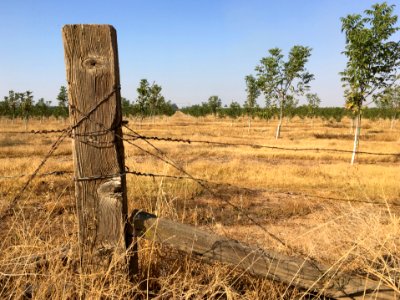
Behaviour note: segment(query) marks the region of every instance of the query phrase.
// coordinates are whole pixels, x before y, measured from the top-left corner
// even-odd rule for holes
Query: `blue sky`
[[[66,85],[63,47],[60,28],[66,24],[111,24],[117,29],[122,95],[131,100],[136,99],[136,89],[141,78],[146,78],[151,82],[155,81],[162,86],[164,96],[180,106],[206,101],[210,95],[218,95],[226,105],[233,100],[243,103],[246,98],[244,76],[254,73],[254,68],[271,47],[281,47],[286,54],[293,45],[299,44],[314,48],[307,68],[316,78],[312,83],[312,92],[318,93],[324,106],[343,106],[343,93],[338,73],[345,67],[346,59],[341,53],[344,48],[344,37],[341,31],[340,18],[350,13],[360,13],[377,1],[365,0],[290,0],[273,1],[265,0],[196,0],[110,1],[96,0],[66,1],[0,0],[0,97],[7,95],[10,89],[17,91],[33,90],[35,99],[43,97],[47,100],[54,100],[61,85]],[[258,103],[263,106],[263,100],[260,96]],[[399,6],[395,11],[399,15]]]

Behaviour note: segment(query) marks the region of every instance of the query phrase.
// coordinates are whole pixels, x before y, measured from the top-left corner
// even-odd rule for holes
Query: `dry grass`
[[[210,185],[213,192],[225,196],[220,199],[190,180],[156,179],[128,176],[128,196],[130,209],[141,208],[161,216],[191,224],[252,244],[294,255],[289,249],[278,243],[241,213],[229,206],[223,199],[228,199],[296,250],[334,268],[374,276],[399,291],[400,177],[399,156],[359,155],[357,166],[349,166],[351,154],[344,153],[261,149],[242,146],[236,147],[151,141],[173,162],[197,178],[205,179],[223,185]],[[75,214],[73,183],[70,175],[36,178],[19,202],[14,214],[0,225],[0,298],[85,298],[230,299],[293,299],[302,295],[299,291],[259,278],[255,278],[225,266],[206,264],[165,247],[141,241],[141,273],[135,285],[126,281],[120,258],[116,258],[109,270],[88,275],[80,273],[77,261],[77,224]],[[281,140],[275,141],[274,136],[275,122],[255,120],[251,129],[247,128],[246,120],[231,121],[209,117],[197,119],[181,114],[168,118],[162,118],[140,124],[132,119],[128,125],[144,135],[218,141],[233,143],[251,143],[296,148],[331,148],[351,150],[352,144],[348,119],[341,123],[316,121],[312,127],[311,122],[294,119],[283,127]],[[31,173],[49,149],[57,134],[45,135],[0,134],[0,177]],[[371,152],[400,152],[400,129],[390,130],[389,122],[365,122],[361,139],[361,150]],[[181,175],[176,169],[125,142],[126,164],[131,170],[155,173]],[[66,140],[41,171],[72,170],[71,145]],[[27,178],[0,179],[0,209],[4,209]],[[55,119],[42,123],[32,120],[28,129],[60,129],[65,125]],[[3,130],[24,131],[24,122],[12,123],[1,120]],[[154,152],[144,141],[135,141],[137,145]],[[370,204],[357,201],[377,202],[381,205]]]

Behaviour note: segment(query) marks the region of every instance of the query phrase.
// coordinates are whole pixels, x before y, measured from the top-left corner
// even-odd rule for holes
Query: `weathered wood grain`
[[[164,243],[190,254],[207,260],[225,263],[259,276],[263,276],[272,280],[279,281],[298,288],[333,298],[350,299],[397,299],[398,295],[390,288],[379,282],[354,275],[340,273],[334,267],[330,268],[305,259],[287,256],[268,250],[264,250],[246,245],[234,240],[228,239],[191,226],[156,217],[144,212],[135,213],[129,218],[134,224],[135,230],[134,234],[159,243]]]
[[[86,269],[91,266],[107,264],[110,258],[110,253],[122,253],[131,242],[131,236],[126,233],[125,223],[127,214],[126,179],[124,174],[124,147],[121,139],[122,135],[121,123],[122,121],[119,72],[116,30],[110,25],[65,25],[62,30],[65,54],[66,74],[67,74],[70,121],[73,128],[73,155],[76,181],[75,188],[79,226],[80,249],[82,266]]]

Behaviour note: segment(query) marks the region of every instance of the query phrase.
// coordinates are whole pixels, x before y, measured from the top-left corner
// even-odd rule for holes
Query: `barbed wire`
[[[156,178],[167,178],[181,180],[185,180],[183,179],[189,180],[193,180],[191,177],[187,176],[170,175],[166,174],[159,174],[144,172],[138,171],[134,171],[126,170],[125,173],[137,176],[148,177],[155,179]],[[208,182],[207,180],[196,178],[196,180],[203,182]]]
[[[57,176],[61,176],[67,174],[72,174],[75,172],[71,171],[61,170],[56,170],[58,171],[53,171],[45,173],[40,173],[36,174],[36,177],[40,177],[53,176],[51,175]],[[27,176],[31,176],[31,174],[17,174],[19,175],[4,176],[0,176],[0,179],[13,179],[22,178]]]
[[[238,147],[243,146],[249,147],[257,149],[265,148],[269,149],[291,151],[304,151],[327,152],[350,153],[354,152],[351,150],[340,149],[328,148],[296,148],[284,147],[268,145],[261,144],[239,143],[234,143],[213,141],[199,140],[187,139],[167,137],[147,136],[135,132],[135,135],[129,134],[124,134],[132,138],[132,140],[139,140],[137,139],[146,140],[150,140],[170,142],[178,142],[191,144],[196,143],[210,144],[213,145]],[[365,151],[357,151],[357,154],[363,154],[381,156],[396,156],[400,157],[400,153],[371,152]],[[124,128],[128,128],[125,124]],[[124,139],[125,141],[130,139]]]
[[[61,133],[69,130],[69,127],[62,129],[43,130],[39,130],[21,131],[0,131],[0,134],[46,134]]]
[[[241,147],[241,146],[254,148],[255,149],[261,149],[261,148],[277,150],[292,151],[298,152],[302,151],[325,152],[348,153],[353,153],[352,150],[329,148],[296,148],[276,146],[261,144],[241,143],[221,142],[217,141],[201,140],[168,137],[150,136],[143,135],[136,132],[134,135],[130,134],[124,134],[135,140],[149,140],[171,142],[177,142],[190,144],[199,143],[213,145],[224,146]],[[0,131],[0,134],[46,134],[61,133],[66,131],[70,128],[63,128],[65,129],[45,130],[17,131]],[[357,154],[361,154],[379,156],[393,156],[400,157],[400,152],[394,153],[381,152],[361,151],[357,151]],[[104,131],[95,132],[89,134],[91,135],[101,135]],[[77,136],[86,136],[86,134],[77,134]],[[130,139],[124,138],[125,142]],[[125,128],[129,128],[125,124],[124,125]]]

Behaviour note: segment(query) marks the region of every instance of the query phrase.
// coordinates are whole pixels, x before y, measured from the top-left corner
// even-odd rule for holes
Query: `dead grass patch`
[[[186,170],[195,177],[214,182],[208,184],[209,190],[190,180],[182,180],[127,176],[129,208],[140,208],[164,217],[194,225],[251,244],[293,255],[297,255],[273,239],[263,230],[248,219],[248,215],[299,252],[306,253],[316,260],[340,269],[384,280],[389,285],[398,290],[400,269],[399,260],[400,208],[400,195],[398,157],[359,156],[357,165],[349,167],[350,154],[279,150],[244,147],[222,147],[199,144],[182,144],[151,141],[162,153],[140,141],[141,146]],[[300,291],[217,264],[208,264],[164,246],[142,241],[140,246],[141,272],[134,283],[127,282],[122,264],[116,263],[111,271],[87,275],[79,271],[77,252],[77,225],[72,177],[65,175],[36,178],[21,199],[13,215],[0,225],[0,297],[5,298],[46,298],[181,299],[298,299],[301,295]],[[276,121],[253,120],[253,127],[248,130],[246,118],[233,122],[212,118],[196,119],[179,113],[172,117],[140,121],[133,120],[128,124],[143,134],[148,135],[270,145],[283,147],[351,149],[353,136],[349,131],[349,122],[326,124],[321,120],[292,120],[284,125],[283,138],[277,141],[273,135]],[[27,174],[32,172],[47,152],[56,135],[38,138],[25,135],[0,139],[0,176]],[[367,132],[361,139],[361,150],[376,152],[399,152],[399,130],[388,131],[388,123],[365,121]],[[130,145],[125,143],[126,163],[130,170],[159,174],[184,175],[172,167]],[[42,171],[72,170],[71,145],[66,141]],[[27,178],[12,180],[0,179],[0,208],[4,209]],[[28,126],[37,129],[64,128],[63,122],[51,120],[45,124],[32,120]],[[60,260],[60,248],[67,244],[71,248]],[[23,123],[14,122],[11,130],[22,130]],[[351,200],[378,201],[382,205],[374,205]],[[35,258],[32,262],[32,256],[44,254],[47,263]],[[329,200],[339,197],[342,201]]]

